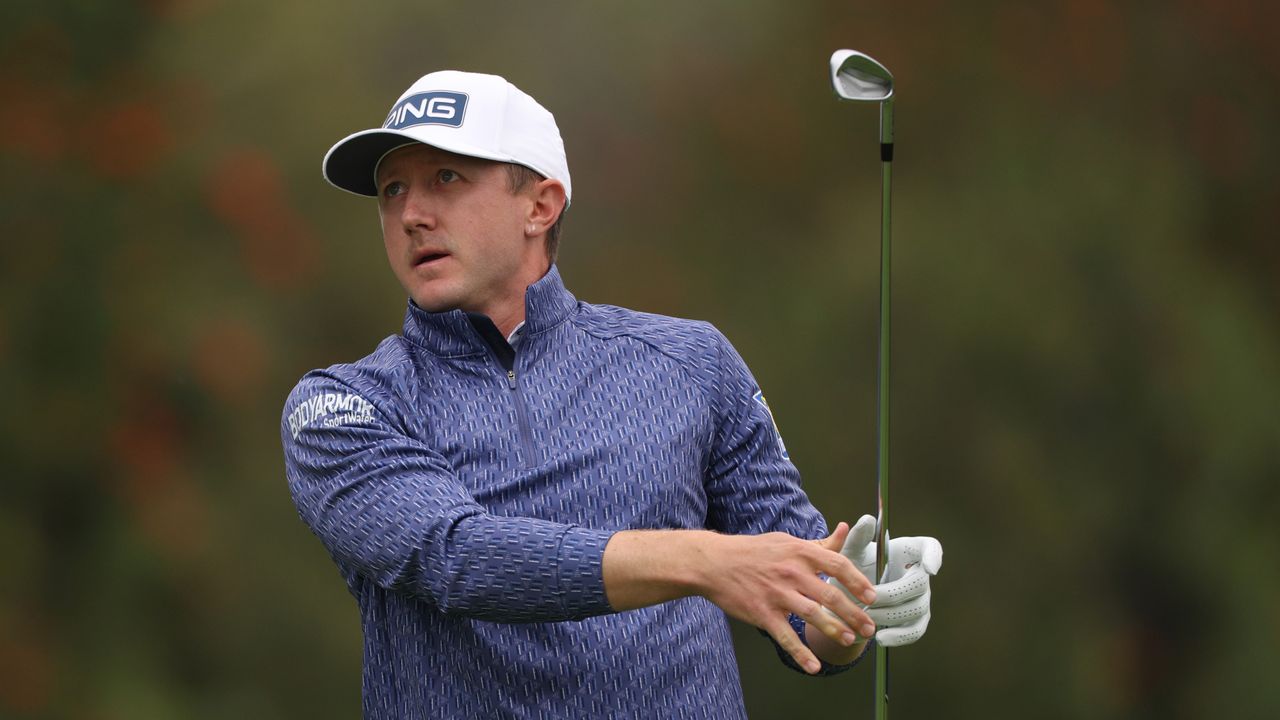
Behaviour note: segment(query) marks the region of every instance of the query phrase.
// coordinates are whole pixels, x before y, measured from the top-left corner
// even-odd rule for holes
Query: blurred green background
[[[896,533],[937,535],[947,548],[927,638],[894,654],[894,718],[1272,718],[1280,716],[1280,297],[1279,48],[1275,4],[1262,2],[778,2],[352,3],[142,0],[136,2],[7,2],[0,16],[0,450],[5,476],[0,514],[0,718],[346,718],[359,716],[360,640],[356,608],[321,545],[297,518],[284,482],[278,426],[283,398],[306,369],[359,358],[399,327],[405,298],[385,264],[372,203],[331,189],[318,175],[322,153],[345,133],[378,124],[397,95],[423,72],[446,67],[501,73],[535,96],[558,116],[576,183],[559,265],[580,299],[714,321],[757,373],[813,500],[832,522],[874,511],[874,401],[879,186],[875,110],[834,101],[824,65],[834,48],[856,47],[896,73],[894,488]],[[753,717],[871,717],[871,664],[825,682],[788,673],[754,630],[736,633],[748,709]]]

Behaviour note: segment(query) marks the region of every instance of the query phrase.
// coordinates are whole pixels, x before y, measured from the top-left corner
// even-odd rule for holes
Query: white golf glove
[[[888,558],[884,575],[874,587],[877,597],[876,602],[867,607],[834,578],[827,580],[844,590],[854,602],[865,609],[877,626],[876,639],[882,646],[891,647],[912,644],[924,635],[930,620],[930,576],[937,574],[941,566],[943,553],[940,543],[932,537],[890,538]],[[868,514],[859,519],[850,532],[841,551],[866,578],[874,578],[877,546],[875,542],[876,519]]]

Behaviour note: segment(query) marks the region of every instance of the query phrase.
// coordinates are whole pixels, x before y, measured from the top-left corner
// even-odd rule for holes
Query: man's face
[[[542,276],[548,265],[542,240],[525,234],[534,201],[524,193],[514,195],[508,190],[507,171],[501,163],[458,155],[422,144],[415,144],[397,149],[382,160],[377,171],[380,216],[385,247],[392,270],[410,297],[423,309],[434,312],[456,309],[484,313],[495,320],[517,307],[522,317],[526,287]]]

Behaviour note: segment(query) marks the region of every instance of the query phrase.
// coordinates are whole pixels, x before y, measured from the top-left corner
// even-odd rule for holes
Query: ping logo
[[[413,95],[396,104],[388,115],[383,125],[383,129],[401,129],[417,125],[430,124],[438,124],[457,128],[462,124],[468,98],[464,93],[444,91],[433,91]]]
[[[789,452],[787,450],[770,407],[761,391],[757,389],[752,398],[761,405],[769,416],[774,428],[782,455],[784,459],[790,460]]]

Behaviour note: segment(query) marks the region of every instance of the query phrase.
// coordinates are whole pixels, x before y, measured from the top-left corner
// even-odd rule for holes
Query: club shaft
[[[877,427],[878,441],[877,458],[878,504],[876,574],[878,583],[883,579],[886,564],[889,533],[890,386],[891,290],[891,191],[893,144],[893,108],[891,99],[881,103],[881,159],[882,185],[880,305],[877,381],[877,402],[878,410]],[[875,720],[888,720],[889,660],[887,648],[877,643],[875,650]]]

